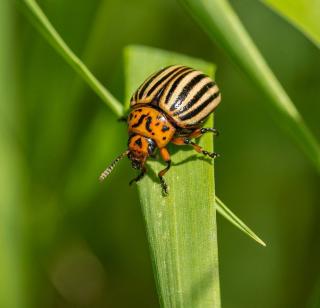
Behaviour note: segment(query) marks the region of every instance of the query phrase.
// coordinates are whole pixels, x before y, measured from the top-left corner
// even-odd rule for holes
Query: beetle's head
[[[147,159],[154,151],[156,147],[156,143],[150,138],[147,138],[143,136],[134,134],[130,136],[128,143],[128,149],[118,156],[105,170],[99,177],[100,181],[102,181],[107,178],[112,171],[120,160],[127,156],[131,160],[133,169],[143,169],[145,163]]]
[[[129,151],[128,157],[131,161],[132,163],[132,167],[135,169],[142,169],[147,159],[154,151],[156,147],[156,145],[154,141],[150,138],[149,138],[136,134],[130,136],[128,143],[128,147]]]

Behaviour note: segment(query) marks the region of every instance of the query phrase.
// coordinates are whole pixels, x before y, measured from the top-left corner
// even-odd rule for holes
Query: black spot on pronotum
[[[154,131],[153,133],[152,131],[152,135],[155,135]]]
[[[147,131],[152,132],[152,128],[151,130],[150,126],[152,122],[152,117],[149,116],[146,121],[146,127]]]
[[[163,132],[165,132],[169,130],[170,128],[168,126],[164,125],[161,130]]]
[[[142,112],[142,109],[140,108],[135,111],[139,112]]]
[[[157,126],[161,125],[160,124],[160,122],[158,122],[154,125]]]
[[[147,115],[143,115],[139,118],[138,122],[131,126],[134,128],[134,127],[138,127],[143,121],[146,116]],[[135,115],[135,119],[137,116],[138,115]]]
[[[137,145],[141,148],[142,147],[142,143],[141,138],[140,138],[136,140],[135,143]]]
[[[165,140],[168,138],[164,137],[161,139]]]

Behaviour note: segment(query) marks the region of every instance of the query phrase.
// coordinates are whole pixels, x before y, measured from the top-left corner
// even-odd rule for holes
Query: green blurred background
[[[0,194],[0,307],[159,307],[136,188],[127,186],[134,174],[128,161],[123,161],[105,184],[99,185],[97,178],[106,165],[125,148],[127,140],[125,127],[44,40],[14,3],[8,5],[0,3],[0,62]],[[261,104],[262,97],[240,71],[232,65],[222,50],[212,43],[174,0],[139,0],[129,1],[93,0],[89,1],[43,0],[38,2],[63,38],[116,97],[123,99],[123,48],[129,44],[143,44],[179,52],[214,62],[218,65],[217,80],[224,98],[216,113],[216,126],[221,132],[215,146],[221,157],[216,162],[216,194],[267,242],[267,248],[260,247],[220,217],[218,221],[222,303],[224,308],[247,308],[320,307],[320,253],[319,236],[320,196],[319,177],[304,155],[279,128]],[[319,50],[301,34],[257,1],[250,0],[231,2],[268,62],[320,141],[320,93],[319,80],[320,63]]]

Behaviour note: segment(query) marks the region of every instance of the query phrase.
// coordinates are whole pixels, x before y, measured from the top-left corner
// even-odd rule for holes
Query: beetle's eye
[[[153,154],[154,151],[156,147],[156,143],[150,138],[148,138],[148,153],[149,155]]]

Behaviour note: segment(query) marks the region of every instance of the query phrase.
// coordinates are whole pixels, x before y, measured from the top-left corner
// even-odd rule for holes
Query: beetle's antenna
[[[123,159],[124,157],[128,155],[129,151],[130,150],[126,150],[126,151],[119,155],[104,171],[100,176],[99,179],[101,183],[106,178],[107,178],[119,161]]]

